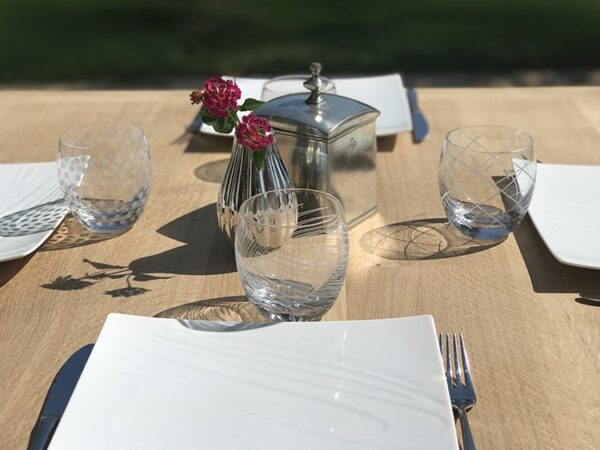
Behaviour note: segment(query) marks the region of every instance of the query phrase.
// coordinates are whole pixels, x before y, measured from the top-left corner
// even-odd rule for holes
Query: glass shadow
[[[49,251],[60,250],[84,246],[111,239],[123,235],[126,231],[118,233],[95,233],[85,228],[70,212],[56,230],[38,251]]]
[[[242,322],[268,322],[248,300],[245,296],[231,296],[198,301],[177,306],[157,313],[154,317],[169,318],[173,318],[184,321],[194,320],[217,321]]]
[[[453,228],[446,218],[432,218],[430,219],[414,220],[387,225],[367,232],[360,238],[360,245],[367,253],[391,260],[427,260],[454,257],[482,251],[502,243],[507,238],[491,241],[487,240],[483,241],[474,239],[461,234]]]

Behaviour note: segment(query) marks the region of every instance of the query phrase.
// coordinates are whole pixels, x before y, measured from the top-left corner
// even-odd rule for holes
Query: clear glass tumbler
[[[236,231],[235,246],[236,263],[244,289],[248,298],[264,316],[277,321],[297,321],[318,320],[332,307],[342,287],[347,269],[349,248],[348,233],[341,204],[335,197],[327,193],[308,189],[286,189],[258,194],[245,201],[240,209]]]
[[[304,93],[309,94],[309,90],[302,84],[307,80],[308,75],[290,75],[273,78],[264,83],[261,99],[265,102],[284,95],[296,93]],[[335,94],[336,92],[334,82],[324,77],[320,79],[326,83],[324,90],[322,92],[329,94]]]
[[[128,124],[115,124],[105,125],[95,124],[82,126],[68,130],[60,136],[58,162],[59,178],[66,202],[74,216],[90,231],[102,233],[119,233],[131,228],[144,210],[148,198],[151,178],[151,163],[148,143],[144,131],[137,126]]]
[[[452,130],[446,137],[443,147],[439,169],[439,183],[443,206],[450,223],[462,233],[472,238],[488,240],[501,239],[514,230],[527,212],[534,191],[536,176],[536,165],[532,137],[517,129],[495,126],[473,126]]]

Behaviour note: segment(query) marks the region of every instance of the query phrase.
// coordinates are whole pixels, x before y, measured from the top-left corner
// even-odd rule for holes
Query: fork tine
[[[449,341],[449,336],[447,332],[445,337],[446,355],[446,375],[448,382],[453,382],[453,371],[451,359],[451,355]]]
[[[455,372],[455,376],[454,381],[457,386],[464,386],[462,378],[462,372],[461,367],[459,363],[459,355],[457,343],[457,336],[454,332],[452,336],[454,362]]]
[[[460,337],[460,342],[462,361],[465,377],[466,385],[471,385],[472,381],[471,381],[469,361],[468,358],[464,341],[464,338],[461,332]]]

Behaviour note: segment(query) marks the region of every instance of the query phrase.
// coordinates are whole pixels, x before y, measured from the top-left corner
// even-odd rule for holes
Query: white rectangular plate
[[[400,74],[355,78],[342,78],[333,80],[337,95],[349,97],[367,104],[379,110],[381,114],[376,121],[376,136],[383,136],[392,135],[402,132],[412,130],[412,121],[405,89]],[[225,77],[235,80],[242,92],[241,104],[247,97],[261,99],[263,86],[268,79],[241,78]],[[203,124],[200,131],[207,134],[223,135],[216,133],[212,127]]]
[[[542,239],[555,258],[562,263],[575,266],[596,269],[600,269],[600,166],[589,166],[538,164],[536,185],[529,211],[530,216]]]
[[[0,262],[24,257],[38,248],[52,233],[65,217],[68,209],[62,200],[63,196],[59,185],[57,166],[55,162],[46,163],[12,164],[0,164]]]
[[[453,418],[433,321],[430,316],[368,321],[267,324],[225,323],[139,317],[111,313],[107,319],[49,448],[53,450],[109,449],[113,450],[218,449],[304,450],[371,449],[458,449]]]

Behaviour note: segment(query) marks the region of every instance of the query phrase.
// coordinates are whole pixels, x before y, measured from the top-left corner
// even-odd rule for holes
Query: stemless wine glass
[[[303,84],[307,79],[307,75],[290,75],[273,78],[264,83],[261,100],[268,101],[284,95],[296,93],[308,93],[309,92]],[[329,94],[335,94],[336,92],[334,82],[324,77],[320,78],[325,84],[324,88],[322,92]]]
[[[119,233],[131,228],[144,210],[149,194],[151,175],[151,164],[148,143],[144,132],[140,127],[129,124],[94,124],[80,126],[64,132],[60,137],[58,162],[59,178],[66,202],[74,216],[90,231],[101,233]]]
[[[442,202],[447,216],[451,224],[462,233],[472,238],[489,240],[502,239],[517,227],[527,211],[534,191],[536,176],[536,165],[532,137],[520,130],[497,126],[472,126],[453,130],[446,136],[441,157],[439,171],[439,180]]]
[[[343,284],[347,268],[349,247],[347,227],[344,218],[342,205],[335,197],[327,193],[308,189],[287,189],[258,194],[245,201],[240,209],[236,231],[235,246],[236,263],[247,297],[264,316],[277,321],[297,321],[318,320],[330,309],[337,297]]]

